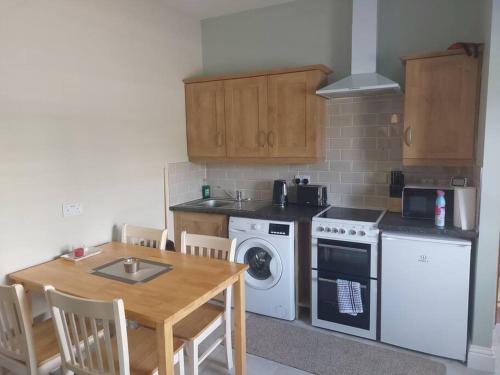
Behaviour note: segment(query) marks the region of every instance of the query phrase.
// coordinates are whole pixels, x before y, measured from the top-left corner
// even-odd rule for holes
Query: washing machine
[[[237,238],[236,262],[248,264],[249,268],[245,273],[246,287],[246,301],[247,311],[287,320],[294,320],[296,308],[295,301],[295,228],[293,222],[273,221],[235,217],[231,217],[229,224],[229,238]]]

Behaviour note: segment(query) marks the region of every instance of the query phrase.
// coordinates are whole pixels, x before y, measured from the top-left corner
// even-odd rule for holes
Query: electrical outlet
[[[62,208],[63,217],[68,217],[81,215],[83,211],[83,208],[81,203],[63,203]]]
[[[310,184],[311,182],[311,177],[308,175],[295,175],[294,179],[298,179],[300,180],[300,184],[304,184],[305,180],[307,180],[307,184]]]

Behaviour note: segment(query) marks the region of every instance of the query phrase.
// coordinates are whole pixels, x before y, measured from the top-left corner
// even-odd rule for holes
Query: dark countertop
[[[313,217],[327,207],[319,207],[301,206],[294,204],[289,204],[283,208],[274,206],[268,201],[243,201],[238,209],[233,207],[229,208],[221,207],[205,207],[193,206],[192,204],[203,200],[199,200],[185,203],[170,207],[170,210],[175,211],[221,214],[230,216],[251,218],[268,220],[285,221],[292,221],[310,223]]]
[[[387,212],[379,223],[379,229],[382,231],[387,231],[411,234],[429,235],[463,239],[474,240],[477,238],[478,234],[475,230],[462,230],[455,227],[450,223],[446,223],[445,228],[441,229],[435,227],[433,220],[413,219],[403,218],[400,213]]]

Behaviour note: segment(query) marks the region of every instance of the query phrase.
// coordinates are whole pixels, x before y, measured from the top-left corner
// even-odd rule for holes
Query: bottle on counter
[[[211,192],[210,185],[207,184],[206,180],[203,181],[202,190],[202,197],[203,199],[207,199],[210,198]]]
[[[446,211],[445,207],[446,205],[445,196],[445,192],[442,190],[437,190],[437,195],[435,207],[435,225],[439,228],[444,228],[445,224],[445,217]]]

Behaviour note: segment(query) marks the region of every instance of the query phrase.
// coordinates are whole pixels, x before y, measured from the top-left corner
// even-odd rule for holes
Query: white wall
[[[480,121],[479,143],[484,152],[481,175],[481,198],[479,222],[479,234],[477,254],[472,335],[472,344],[483,347],[492,347],[492,333],[495,317],[497,273],[500,227],[500,198],[499,194],[500,178],[500,169],[498,165],[500,158],[500,110],[499,106],[500,100],[500,0],[488,0],[487,16],[491,18],[491,29],[487,43],[484,59]]]
[[[170,160],[186,160],[184,94],[182,78],[201,73],[201,28],[199,22],[169,9],[162,0],[2,0],[0,7],[0,279],[9,272],[50,259],[67,246],[74,243],[97,244],[111,240],[113,225],[125,222],[156,227],[164,227],[163,167]],[[82,202],[85,208],[82,216],[62,219],[61,206],[62,202]]]

